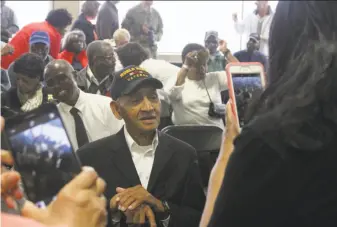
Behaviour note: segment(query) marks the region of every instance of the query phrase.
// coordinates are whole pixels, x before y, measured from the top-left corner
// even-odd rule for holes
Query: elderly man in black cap
[[[146,219],[151,226],[179,226],[198,227],[205,200],[200,173],[198,168],[196,150],[184,142],[162,133],[157,130],[160,119],[160,101],[157,94],[157,89],[161,89],[163,85],[160,81],[154,78],[145,70],[136,66],[129,66],[116,76],[111,88],[111,109],[117,119],[124,119],[126,125],[117,134],[86,145],[77,151],[83,164],[92,166],[107,183],[107,189],[105,195],[110,201],[110,211],[109,226],[118,223],[122,226],[143,223]],[[153,218],[153,213],[155,217],[155,224]]]

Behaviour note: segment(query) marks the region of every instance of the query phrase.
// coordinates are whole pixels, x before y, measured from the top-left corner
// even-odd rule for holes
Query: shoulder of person
[[[142,7],[140,3],[138,4],[137,4],[128,10],[128,12],[129,16],[133,16],[133,12],[134,13],[141,10],[142,8],[140,7]]]
[[[155,15],[160,16],[160,14],[158,10],[156,8],[152,7],[151,11],[152,9],[152,13],[157,14]]]
[[[196,152],[195,148],[190,145],[189,144],[178,139],[172,136],[165,133],[159,132],[159,142],[160,144],[160,140],[164,140],[168,145],[169,146],[181,155],[185,155],[183,154],[193,157],[191,156],[196,156]]]
[[[236,52],[232,55],[234,56],[238,56],[244,54],[242,53],[246,53],[246,51],[245,50],[241,50]]]
[[[83,164],[86,165],[88,160],[89,159],[93,157],[99,157],[104,158],[106,157],[105,153],[107,152],[111,152],[115,146],[112,145],[121,143],[120,137],[118,134],[121,132],[117,133],[117,134],[102,138],[98,140],[89,143],[78,149],[76,152],[80,159],[80,160],[84,162]]]
[[[112,100],[111,97],[109,97],[102,95],[87,93],[84,94],[89,98],[90,105],[103,106],[105,107],[107,103],[108,105],[109,103],[109,106]]]
[[[280,157],[285,154],[286,144],[281,141],[283,141],[282,136],[277,129],[273,130],[265,130],[262,124],[265,124],[265,122],[269,122],[271,125],[274,120],[275,119],[262,117],[258,117],[251,120],[247,125],[243,127],[241,132],[239,136],[234,140],[235,149],[240,153],[248,152],[252,152],[251,156],[254,156],[254,153],[259,155],[259,154],[268,152],[268,154]]]

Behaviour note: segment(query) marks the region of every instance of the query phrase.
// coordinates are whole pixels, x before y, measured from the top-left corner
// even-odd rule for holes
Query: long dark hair
[[[304,150],[317,150],[329,143],[337,130],[337,41],[336,37],[337,25],[337,2],[331,1],[279,1],[270,30],[269,47],[270,54],[269,84],[265,91],[252,103],[248,116],[249,124],[256,132],[264,134],[267,132],[276,131],[287,145]]]

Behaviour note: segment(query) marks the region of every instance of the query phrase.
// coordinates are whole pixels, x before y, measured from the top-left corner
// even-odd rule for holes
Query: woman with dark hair
[[[100,4],[98,1],[85,1],[82,5],[81,9],[81,13],[77,19],[74,23],[71,30],[79,30],[83,31],[86,37],[86,43],[87,45],[93,41],[98,39],[98,37],[95,31],[95,27],[91,22],[91,20],[93,20],[96,18]]]
[[[65,9],[57,9],[49,12],[44,22],[37,22],[31,23],[25,26],[20,30],[16,34],[10,41],[9,44],[14,47],[14,51],[11,55],[3,56],[1,60],[1,67],[4,69],[8,69],[9,65],[13,62],[23,54],[29,52],[30,44],[29,40],[32,34],[37,31],[42,31],[48,33],[50,40],[50,48],[49,53],[53,58],[57,58],[57,56],[60,51],[62,36],[64,35],[66,27],[72,23],[72,17],[70,13]]]
[[[58,55],[58,59],[62,59],[65,60],[71,64],[76,71],[79,71],[88,66],[88,60],[86,52],[86,44],[85,42],[86,38],[84,33],[80,30],[76,30],[69,32],[65,35],[62,46],[63,51]]]
[[[280,226],[318,226],[337,226],[337,108],[337,1],[279,1],[271,28],[270,39],[270,66],[269,70],[270,84],[255,104],[250,121],[244,128],[234,143],[235,147],[227,166],[221,188],[214,206],[213,214],[209,223],[208,227],[223,226],[229,227],[238,226],[257,226],[261,227]]]
[[[12,116],[17,113],[30,111],[38,107],[44,103],[48,101],[48,97],[47,93],[43,88],[41,83],[41,79],[43,76],[44,67],[44,63],[43,59],[39,56],[32,53],[28,53],[23,55],[15,61],[13,71],[16,73],[17,77],[16,87],[11,87],[8,91],[3,93],[1,97],[1,116],[6,117]]]

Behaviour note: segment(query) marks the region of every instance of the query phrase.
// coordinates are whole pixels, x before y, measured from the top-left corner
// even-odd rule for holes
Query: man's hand
[[[91,167],[87,167],[61,190],[54,201],[45,209],[39,209],[32,203],[28,201],[24,204],[22,211],[22,215],[26,217],[31,218],[47,225],[64,225],[74,227],[105,227],[107,222],[106,201],[102,194],[105,189],[105,182],[99,178],[96,172]]]
[[[226,53],[224,52],[228,51],[227,44],[228,43],[224,40],[220,40],[219,43],[219,49],[222,53]]]
[[[9,208],[15,208],[16,203],[15,200],[18,200],[23,198],[23,193],[20,189],[19,184],[21,178],[19,173],[14,171],[7,171],[4,169],[2,169],[1,174],[1,196],[4,200]],[[1,150],[1,164],[6,164],[12,166],[14,162],[13,161],[11,154],[7,151]],[[1,131],[3,130],[4,126],[4,120],[1,116],[0,123],[1,127]]]
[[[145,23],[142,27],[144,33],[147,34],[148,34],[150,30],[148,26],[147,26]]]
[[[21,178],[19,173],[15,171],[10,171],[4,168],[2,168],[1,177],[1,196],[6,203],[9,209],[10,208],[15,209],[16,207],[16,203],[15,201],[23,198],[23,193],[20,189],[19,184]],[[1,150],[1,163],[9,165],[13,165],[13,161],[11,156],[9,152]]]
[[[161,202],[151,195],[145,188],[140,185],[130,188],[126,189],[122,188],[118,188],[116,189],[117,195],[116,201],[117,201],[119,205],[119,209],[124,212],[127,210],[133,210],[143,204],[147,204],[156,209],[156,211],[164,211],[164,208]]]
[[[184,61],[184,65],[186,65],[191,68],[194,67],[196,67],[198,60],[197,55],[198,55],[197,51],[191,51],[193,52],[189,52],[186,56]]]
[[[150,206],[146,205],[140,205],[136,210],[130,211],[129,210],[125,212],[125,214],[127,218],[126,222],[128,223],[126,224],[135,224],[133,225],[145,224],[147,219],[148,223],[149,221],[150,227],[156,227],[157,225],[156,226],[155,216]]]
[[[12,54],[14,51],[14,47],[8,44],[6,44],[1,50],[1,56],[5,56],[9,54]]]

